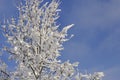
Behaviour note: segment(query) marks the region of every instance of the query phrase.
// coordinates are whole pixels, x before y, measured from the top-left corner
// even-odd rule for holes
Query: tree
[[[15,20],[15,18],[13,18],[9,21],[3,25],[3,28],[5,36],[8,40],[8,43],[10,43],[11,47],[4,47],[4,50],[9,53],[10,53],[10,57],[9,58],[16,61],[17,65],[16,70],[12,72],[9,72],[9,73],[4,70],[4,72],[1,72],[8,76],[7,80],[8,79],[13,80],[83,80],[84,78],[87,80],[100,80],[103,75],[103,73],[101,72],[97,72],[92,75],[91,74],[87,74],[83,75],[83,74],[77,71],[75,67],[79,66],[78,65],[78,62],[72,64],[68,61],[62,63],[58,58],[60,55],[60,51],[63,50],[63,42],[70,40],[67,37],[67,30],[71,28],[74,25],[72,24],[65,27],[60,31],[58,29],[60,25],[57,24],[56,21],[59,17],[59,13],[60,9],[58,9],[59,3],[60,3],[59,0],[52,0],[49,4],[48,2],[44,3],[43,2],[45,1],[41,0],[26,0],[26,1],[25,5],[20,5],[18,8],[19,12],[19,16],[18,20]],[[0,68],[1,71],[3,71],[3,69]]]

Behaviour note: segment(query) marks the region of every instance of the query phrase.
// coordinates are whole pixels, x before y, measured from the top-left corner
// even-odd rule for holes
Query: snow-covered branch
[[[45,1],[41,0],[26,0],[26,4],[18,7],[19,12],[19,16],[18,20],[17,20],[13,18],[4,25],[3,28],[5,35],[5,36],[8,40],[8,44],[9,42],[11,45],[11,47],[4,49],[10,53],[10,59],[14,59],[18,65],[16,71],[10,73],[10,79],[13,80],[59,80],[82,80],[82,78],[85,78],[91,80],[100,80],[103,75],[103,73],[96,73],[92,75],[80,75],[80,73],[78,72],[76,72],[76,68],[78,66],[78,62],[72,64],[68,61],[62,63],[61,61],[57,59],[60,55],[60,51],[64,49],[63,46],[63,42],[64,42],[70,39],[67,38],[67,31],[74,25],[72,24],[65,27],[60,31],[57,29],[60,27],[56,22],[56,21],[59,17],[59,13],[60,9],[58,8],[60,3],[59,0],[53,0],[49,3],[50,2],[46,2],[44,5],[43,2]]]

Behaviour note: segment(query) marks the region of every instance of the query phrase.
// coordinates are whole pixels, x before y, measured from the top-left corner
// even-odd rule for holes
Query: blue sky
[[[68,59],[72,62],[76,62],[76,61],[80,62],[79,67],[80,71],[84,71],[86,70],[89,72],[99,71],[103,71],[105,74],[104,80],[120,80],[120,75],[119,77],[120,71],[120,21],[120,0],[61,0],[61,4],[60,7],[62,10],[62,12],[60,12],[60,16],[61,16],[58,21],[61,25],[61,26],[65,26],[73,23],[75,26],[69,30],[68,34],[73,34],[75,35],[72,39],[65,43],[64,44],[65,51],[62,51],[62,57],[60,57],[63,61]],[[15,0],[0,0],[0,20],[3,20],[3,18],[7,18],[8,19],[11,17],[16,17],[17,15],[17,11],[15,7]],[[2,44],[3,40],[1,33],[0,36],[0,44]]]

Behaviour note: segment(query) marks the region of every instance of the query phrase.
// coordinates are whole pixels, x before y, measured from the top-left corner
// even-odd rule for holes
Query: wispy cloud
[[[87,0],[79,0],[74,1],[74,2],[70,15],[71,13],[71,17],[68,18],[73,18],[68,20],[72,20],[74,19],[76,24],[78,24],[79,21],[79,25],[82,25],[79,27],[84,27],[84,28],[88,27],[87,28],[91,27],[95,28],[93,27],[110,27],[111,24],[114,23],[120,19],[120,8],[119,10],[120,4],[119,6],[120,1],[118,0],[113,0],[115,1],[111,0],[89,0],[91,1]]]
[[[105,78],[104,76],[103,80],[119,80],[120,78],[119,73],[120,75],[120,66],[118,67],[111,68],[105,71]]]
[[[120,66],[119,62],[120,60],[120,19],[120,0],[75,0],[74,2],[70,1],[70,5],[68,5],[69,14],[68,11],[64,11],[64,9],[67,10],[66,8],[63,8],[63,13],[67,13],[62,15],[63,19],[66,23],[74,23],[75,25],[71,31],[71,32],[75,34],[75,39],[72,39],[67,45],[69,46],[64,46],[68,49],[64,51],[69,53],[65,55],[73,57],[71,59],[74,57],[73,61],[74,60],[78,60],[84,64],[83,67],[85,64],[85,67],[90,68],[94,67],[103,66],[102,70],[103,69],[104,71],[104,68],[108,70],[106,71],[105,72],[106,76],[110,76],[109,77],[105,77],[105,80],[116,80],[120,79],[120,77],[116,74],[120,74],[119,71],[120,73],[118,66]],[[111,72],[109,75],[108,73],[111,71]],[[108,67],[109,69],[109,70],[107,69]],[[67,2],[66,3],[67,5]],[[114,67],[116,68],[113,68]]]

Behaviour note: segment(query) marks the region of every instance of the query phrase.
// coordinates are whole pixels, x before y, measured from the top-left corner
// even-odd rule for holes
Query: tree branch
[[[38,79],[38,77],[35,73],[35,71],[31,65],[29,64],[30,67],[33,72],[34,76],[35,76],[36,80]]]

